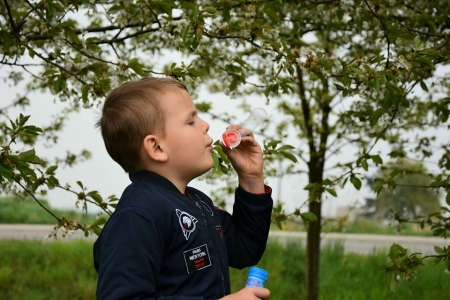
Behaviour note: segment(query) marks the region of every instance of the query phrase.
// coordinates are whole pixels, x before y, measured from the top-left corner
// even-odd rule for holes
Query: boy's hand
[[[255,139],[252,131],[248,129],[242,128],[238,125],[231,125],[226,128],[238,130],[241,133],[242,137],[241,143],[236,148],[230,149],[221,142],[221,145],[224,152],[228,157],[233,167],[238,174],[239,180],[239,185],[248,192],[253,193],[264,193],[263,160],[262,149]]]
[[[259,287],[249,287],[241,290],[235,293],[226,296],[218,300],[268,300],[270,295],[270,291],[268,289]]]

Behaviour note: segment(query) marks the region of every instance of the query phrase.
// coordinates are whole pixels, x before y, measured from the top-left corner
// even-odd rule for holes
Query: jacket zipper
[[[219,248],[216,240],[213,235],[213,240],[215,244],[217,251],[217,255],[216,255],[219,266],[221,277],[223,292],[223,296],[226,296],[226,292],[225,281],[222,266],[222,264],[219,257]],[[200,211],[203,217],[203,219],[207,228],[208,228],[210,234],[211,236],[211,228],[209,228],[207,220],[202,208],[201,204],[199,204],[197,200],[193,199],[189,192],[188,196],[195,204],[196,206]],[[197,198],[201,201],[200,197],[198,195],[194,194]]]

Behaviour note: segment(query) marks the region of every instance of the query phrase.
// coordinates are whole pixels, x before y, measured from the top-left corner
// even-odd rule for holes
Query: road
[[[434,245],[442,247],[450,245],[450,240],[446,240],[442,238],[409,236],[387,235],[357,234],[327,233],[322,234],[322,246],[324,246],[338,242],[343,244],[346,253],[354,252],[352,253],[368,254],[378,250],[387,250],[394,242],[408,249],[408,253],[420,252],[427,255],[434,254]],[[50,225],[0,224],[0,239],[26,239],[43,240],[50,234],[54,226]],[[271,231],[269,235],[269,239],[277,241],[285,245],[289,242],[298,242],[306,245],[306,233],[302,232],[280,231]],[[86,239],[82,232],[76,232],[70,237],[65,239],[69,241],[76,239]],[[87,240],[94,241],[95,236],[90,236]]]

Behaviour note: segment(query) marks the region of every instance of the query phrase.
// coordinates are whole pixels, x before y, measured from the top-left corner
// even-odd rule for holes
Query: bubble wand
[[[254,131],[261,122],[267,118],[267,112],[262,108],[258,107],[253,109],[250,114],[248,118],[241,123],[241,127]],[[225,131],[222,135],[222,140],[226,147],[231,149],[235,148],[240,144],[241,140],[245,135],[234,129],[230,129]]]

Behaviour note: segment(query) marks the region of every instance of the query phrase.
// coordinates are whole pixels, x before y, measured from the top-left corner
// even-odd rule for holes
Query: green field
[[[57,220],[52,216],[41,208],[35,201],[30,198],[16,199],[5,197],[0,197],[0,224],[56,224]],[[79,223],[90,224],[94,222],[97,217],[93,214],[89,214],[82,211],[73,209],[67,210],[54,209],[49,205],[47,201],[41,199],[40,201],[44,206],[52,211],[59,218],[65,217],[70,220],[75,220]]]
[[[0,299],[17,300],[31,299],[35,300],[46,299],[95,299],[96,275],[92,261],[92,243],[86,240],[69,242],[9,241],[0,241]],[[396,293],[390,292],[387,287],[388,277],[377,267],[387,262],[386,253],[379,253],[368,256],[354,255],[344,255],[343,248],[339,245],[324,249],[322,253],[320,299],[326,300],[413,299],[445,299],[450,293],[450,275],[445,273],[443,264],[433,266],[431,262],[427,263],[415,282],[401,282]],[[305,285],[305,253],[303,247],[292,243],[285,248],[271,241],[259,266],[269,271],[269,278],[266,285],[271,291],[271,300],[303,300]],[[248,269],[238,270],[231,269],[232,290],[236,291],[244,286]]]

